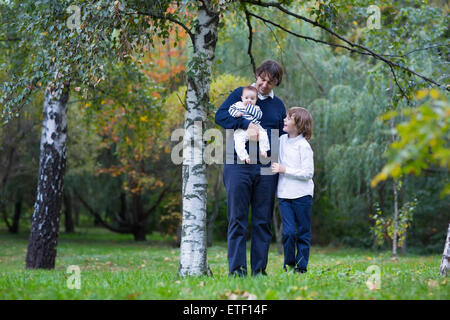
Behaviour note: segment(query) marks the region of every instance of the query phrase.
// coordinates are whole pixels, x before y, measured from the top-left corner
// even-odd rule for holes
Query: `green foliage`
[[[375,236],[377,244],[380,246],[384,243],[386,239],[392,240],[394,236],[394,225],[393,217],[386,216],[382,211],[378,203],[375,203],[375,211],[377,212],[370,217],[374,220],[374,226],[372,227],[372,231]],[[413,201],[404,203],[403,205],[399,210],[398,215],[397,236],[398,242],[397,241],[398,248],[402,246],[405,240],[406,236],[406,232],[409,226],[411,225],[414,211],[417,205],[417,198]]]
[[[238,87],[251,84],[250,80],[244,77],[236,76],[225,73],[218,76],[211,81],[209,96],[211,107],[208,111],[208,126],[213,125],[214,121],[214,115],[213,110],[217,110],[222,102],[226,99],[231,92]],[[165,126],[169,126],[173,129],[182,126],[184,119],[184,113],[186,101],[186,86],[182,86],[176,91],[171,93],[167,98],[164,107],[167,113],[167,116],[165,122]]]
[[[415,108],[410,108],[402,110],[403,115],[409,119],[396,125],[395,133],[400,138],[391,144],[387,154],[388,162],[377,176],[375,176],[371,183],[373,187],[380,181],[384,180],[391,176],[394,178],[398,178],[406,174],[414,174],[419,175],[422,171],[427,169],[434,165],[448,170],[450,167],[450,150],[449,146],[450,136],[450,105],[445,94],[441,93],[435,89],[429,90],[422,90],[417,93],[417,98],[421,100],[429,96],[429,99],[423,101],[419,107]],[[398,111],[392,111],[385,114],[381,117],[384,120],[389,120],[399,115]],[[447,184],[442,195],[450,195],[450,184]]]
[[[41,0],[39,1],[11,1],[0,6],[2,17],[6,17],[10,23],[3,25],[0,34],[5,34],[10,27],[19,41],[15,42],[15,48],[27,47],[30,53],[22,70],[12,72],[10,81],[2,83],[0,89],[3,95],[0,100],[2,107],[2,116],[6,121],[16,114],[35,88],[51,86],[57,83],[70,83],[75,87],[79,86],[86,90],[90,86],[96,86],[106,78],[106,65],[108,61],[130,61],[133,55],[141,53],[144,48],[151,45],[152,37],[147,37],[147,32],[163,38],[168,36],[168,23],[159,21],[150,25],[145,17],[134,13],[139,9],[149,12],[163,12],[167,9],[169,1],[152,2],[134,1],[127,3],[123,1],[97,1]],[[69,6],[79,9],[74,11],[70,10]]]

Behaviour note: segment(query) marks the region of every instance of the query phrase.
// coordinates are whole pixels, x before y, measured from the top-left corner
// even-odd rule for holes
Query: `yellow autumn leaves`
[[[378,174],[371,180],[371,186],[375,187],[378,183],[391,177],[395,179],[400,177],[405,174],[420,174],[421,171],[431,166],[438,166],[444,168],[449,168],[450,162],[450,150],[448,146],[450,119],[450,105],[445,95],[437,89],[423,89],[416,92],[415,97],[421,103],[418,107],[403,109],[401,115],[406,116],[409,120],[397,124],[395,128],[396,139],[390,146],[388,153],[388,162]],[[399,111],[394,110],[386,113],[380,117],[380,120],[386,121],[400,115]],[[450,184],[444,188],[443,194],[450,194]]]

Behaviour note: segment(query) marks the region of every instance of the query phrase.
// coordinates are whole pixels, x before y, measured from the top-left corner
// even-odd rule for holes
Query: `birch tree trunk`
[[[214,57],[217,39],[219,16],[212,6],[210,1],[203,1],[199,5],[195,30],[192,37],[194,52],[190,62],[187,77],[186,111],[185,115],[183,149],[182,192],[182,228],[180,248],[180,262],[178,271],[180,276],[211,275],[207,260],[207,232],[206,228],[207,220],[206,215],[207,187],[206,164],[203,160],[203,140],[202,135],[206,119],[207,109],[209,105],[209,92],[211,68]],[[194,139],[194,147],[190,146]]]
[[[32,222],[26,259],[26,269],[33,268],[52,269],[55,267],[56,249],[57,242],[62,198],[63,184],[66,162],[66,148],[67,126],[66,116],[68,96],[69,96],[67,85],[62,91],[59,97],[55,96],[57,90],[47,89],[44,102],[44,106],[40,147],[40,159],[36,198],[32,218]]]
[[[448,274],[449,265],[450,253],[450,223],[449,225],[445,243],[443,255],[440,268],[440,275],[443,276],[447,276]]]
[[[398,228],[398,191],[397,193],[398,183],[395,177],[393,180],[393,185],[394,207],[394,215],[393,220],[394,224],[394,228],[392,240],[393,240],[392,249],[392,253],[393,259],[397,259],[397,250]],[[391,119],[390,125],[391,127],[391,133],[392,131],[391,138],[393,144],[395,141],[395,135],[394,131],[395,127],[394,123],[394,119]],[[390,105],[390,109],[392,109],[392,93],[393,95],[392,89],[393,91],[391,79],[389,77],[389,91]]]

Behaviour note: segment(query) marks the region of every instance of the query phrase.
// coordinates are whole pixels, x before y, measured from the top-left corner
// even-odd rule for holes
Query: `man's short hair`
[[[258,66],[255,72],[256,77],[263,75],[267,75],[269,77],[271,81],[274,80],[276,81],[276,86],[278,86],[281,84],[283,75],[283,69],[280,64],[273,60],[265,60]]]

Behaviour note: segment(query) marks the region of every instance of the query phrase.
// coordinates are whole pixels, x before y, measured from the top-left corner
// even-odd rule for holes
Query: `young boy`
[[[229,111],[230,115],[236,118],[243,117],[251,121],[259,127],[259,144],[261,156],[267,158],[267,153],[270,149],[267,133],[265,129],[260,126],[260,121],[262,117],[262,113],[259,106],[255,105],[258,97],[256,88],[252,86],[245,86],[242,91],[242,101],[236,103],[230,106]],[[245,147],[248,137],[247,131],[242,129],[237,129],[234,133],[235,149],[237,154],[240,159],[248,164],[250,163],[250,158]]]
[[[279,205],[281,213],[283,229],[284,263],[284,270],[291,269],[295,272],[302,273],[307,272],[307,266],[309,257],[311,230],[311,214],[314,185],[312,178],[314,173],[313,152],[308,142],[312,134],[312,118],[308,111],[303,108],[295,107],[288,110],[287,116],[284,120],[284,125],[283,130],[289,134],[280,136],[279,151],[279,163],[272,163],[272,173],[279,173],[279,177],[277,195],[279,199]]]

